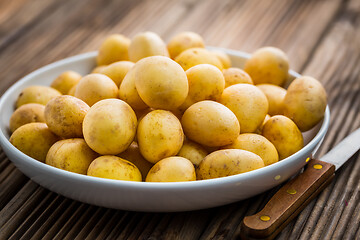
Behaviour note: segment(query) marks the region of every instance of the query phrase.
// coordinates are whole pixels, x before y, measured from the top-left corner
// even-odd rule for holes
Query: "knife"
[[[350,158],[360,149],[360,128],[358,128],[339,143],[330,151],[318,160],[312,159],[308,162],[306,169],[296,177],[284,185],[269,201],[261,211],[251,216],[246,216],[243,220],[241,227],[241,239],[266,239],[271,240],[294,218],[304,209],[306,205],[322,191],[331,181],[334,177],[334,173]]]

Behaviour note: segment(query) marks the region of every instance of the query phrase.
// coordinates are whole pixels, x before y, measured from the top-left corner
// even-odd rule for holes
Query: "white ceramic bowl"
[[[270,189],[283,182],[301,169],[306,163],[306,158],[314,154],[320,145],[328,129],[330,114],[327,107],[324,120],[311,130],[304,133],[305,147],[293,155],[275,164],[253,171],[237,175],[215,179],[189,182],[167,183],[155,183],[123,181],[97,178],[65,171],[42,163],[24,154],[15,148],[9,141],[9,119],[14,110],[15,101],[21,90],[30,85],[50,85],[54,78],[64,71],[73,70],[83,74],[88,74],[95,65],[96,52],[90,52],[65,59],[51,64],[39,69],[24,77],[7,90],[1,98],[0,103],[0,111],[1,115],[0,124],[0,143],[8,158],[15,164],[17,168],[34,181],[44,187],[67,197],[83,202],[100,206],[125,210],[159,212],[181,211],[203,209],[223,205],[251,197]],[[231,50],[222,49],[232,58],[233,66],[242,67],[249,54]],[[300,75],[290,70],[291,79]]]

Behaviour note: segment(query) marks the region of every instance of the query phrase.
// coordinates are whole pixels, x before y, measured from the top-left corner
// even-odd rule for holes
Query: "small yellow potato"
[[[213,100],[215,101],[219,99],[225,87],[225,82],[224,77],[221,71],[216,67],[212,65],[208,64],[199,64],[187,70],[186,73],[189,85],[189,91],[184,103],[180,107],[180,111],[185,111],[188,107],[197,102],[204,100]]]
[[[243,70],[239,68],[229,68],[223,70],[223,73],[225,81],[225,88],[229,87],[229,86],[241,83],[253,84],[253,82],[250,76]]]
[[[135,72],[133,67],[126,75],[120,85],[119,92],[119,98],[127,102],[133,109],[138,110],[143,110],[149,108],[140,97],[135,85]]]
[[[29,123],[22,126],[15,130],[12,134],[9,141],[13,145],[22,152],[27,155],[41,162],[45,162],[46,156],[50,148],[53,144],[59,140],[59,137],[55,135],[52,131],[51,132],[45,123],[34,122],[36,123]]]
[[[111,98],[118,98],[118,88],[116,84],[110,78],[102,74],[94,74],[90,74],[83,77],[77,85],[75,92],[75,97],[79,98],[85,102],[90,106],[101,100]]]
[[[189,160],[196,166],[198,166],[202,160],[206,157],[208,153],[201,145],[189,140],[185,140],[183,145],[178,154],[177,155],[185,158]]]
[[[84,118],[86,114],[90,108],[85,102],[75,97],[67,95],[63,95],[50,100],[45,107],[44,115],[45,117],[45,121],[48,126],[50,130],[59,136],[65,138],[83,137],[82,129],[82,125]]]
[[[174,59],[182,52],[190,48],[204,48],[205,46],[203,38],[198,34],[193,32],[190,32],[186,31],[188,32],[183,32],[179,33],[172,38],[171,39],[168,44],[167,47],[171,58]]]
[[[231,59],[230,58],[225,52],[217,50],[211,50],[212,53],[219,59],[222,64],[224,69],[227,69],[231,67],[232,65]]]
[[[74,138],[70,139],[61,140],[52,145],[47,154],[45,163],[52,166],[68,171],[72,172],[86,175],[88,168],[90,164],[94,159],[98,157],[98,154],[91,149],[82,138]]]
[[[280,86],[284,85],[288,78],[289,64],[288,58],[285,53],[281,50],[277,48],[273,47],[263,47],[254,52],[251,57],[247,61],[245,65],[244,69],[251,77],[255,85],[263,83],[268,83]]]
[[[190,139],[202,145],[213,147],[225,146],[232,143],[238,136],[240,132],[240,125],[234,113],[228,108],[217,102],[206,100],[194,104],[187,109],[183,115],[181,122],[186,136]]]
[[[131,41],[130,39],[120,34],[115,34],[108,36],[103,42],[100,47],[99,50],[97,57],[97,64],[98,66],[111,64],[111,63],[124,60],[126,61],[129,60],[129,56],[128,52]]]
[[[221,70],[222,71],[224,67],[223,66],[221,62],[213,53],[206,49],[202,48],[191,48],[184,51],[178,55],[175,59],[176,62],[180,64],[185,71],[194,66],[200,64],[210,64],[215,66]]]
[[[105,156],[101,156],[95,159],[90,165],[87,172],[87,175],[95,177],[111,179],[120,180],[130,181],[134,181],[141,182],[142,178],[140,171],[134,164],[126,160],[116,156],[106,155]]]
[[[137,124],[137,119],[135,114],[131,107],[124,101],[117,99],[106,99],[98,102],[92,106],[86,115],[83,122],[83,133],[86,143],[95,151],[102,155],[116,155],[126,150],[133,140],[136,132]]]
[[[142,180],[145,181],[145,177],[146,177],[153,164],[149,162],[141,155],[140,150],[137,143],[135,142],[133,142],[126,150],[118,155],[120,157],[126,160],[131,162],[136,166],[137,166],[140,171],[142,176]]]
[[[245,150],[235,149],[226,149],[222,150],[219,150],[212,153],[205,157],[196,170],[197,178],[199,180],[211,179],[216,178],[229,176],[247,172],[261,168],[265,166],[263,161],[260,156],[254,153]]]
[[[16,102],[16,108],[20,107],[22,105],[29,103],[38,103],[44,105],[46,105],[49,100],[58,96],[62,95],[59,91],[53,88],[45,86],[29,86],[22,90],[22,92],[20,93]]]
[[[45,106],[41,104],[34,103],[30,103],[28,104],[24,104],[14,111],[10,118],[9,125],[10,131],[13,132],[19,127],[28,123],[35,122],[45,122],[44,112]]]
[[[75,96],[75,92],[76,90],[77,84],[75,85],[71,88],[67,94],[67,95],[74,96]]]
[[[262,135],[265,137],[274,145],[278,152],[279,156],[279,161],[293,154],[301,149],[304,145],[303,137],[300,131],[296,125],[292,120],[287,117],[280,115],[275,115],[268,120],[263,127]]]
[[[100,65],[102,66],[97,66],[90,72],[93,73],[101,73],[101,71],[108,65]]]
[[[268,140],[263,136],[261,135],[250,133],[246,133],[244,134],[240,134],[238,138],[230,145],[225,146],[224,148],[227,149],[240,149],[249,151],[254,153],[261,157],[264,162],[265,166],[271,165],[279,160],[278,153],[274,145]]]
[[[184,135],[181,124],[177,117],[169,111],[161,110],[154,110],[147,114],[139,123],[137,131],[137,139],[140,151],[144,158],[151,163],[155,163],[159,161],[164,158],[176,155],[182,147],[184,139]]]
[[[154,165],[150,170],[146,177],[146,182],[174,182],[195,181],[196,177],[195,169],[192,163],[188,159],[181,157],[169,157],[161,160]]]
[[[123,80],[125,76],[128,72],[134,65],[134,63],[129,61],[118,61],[120,62],[116,62],[104,67],[101,71],[100,69],[100,73],[105,75],[109,77],[114,81],[117,86],[121,86],[120,85]]]
[[[311,77],[307,76],[303,76],[294,80],[289,86],[286,94],[284,100],[284,115],[288,117],[293,120],[298,127],[302,132],[309,130],[322,120],[324,116],[327,103],[327,97],[326,92],[321,83],[317,80]]]
[[[265,116],[265,118],[262,124],[259,126],[255,132],[256,133],[261,135],[262,133],[262,131],[263,127],[267,120],[269,120],[271,116],[268,114]]]
[[[140,33],[139,33],[133,38],[129,47],[129,57],[130,61],[135,62],[139,61],[140,59],[145,58],[151,56],[162,56],[169,57],[169,53],[167,49],[166,45],[164,42],[156,33],[152,32],[142,32]]]
[[[71,88],[79,82],[82,77],[80,74],[74,71],[66,71],[61,74],[52,82],[50,86],[63,94],[67,94]]]
[[[224,90],[221,97],[220,102],[227,107],[233,112],[234,112],[240,124],[241,128],[241,133],[250,133],[255,132],[257,128],[261,125],[268,111],[268,102],[266,97],[263,92],[254,85],[246,84],[236,84],[229,87]]]
[[[189,88],[186,74],[179,64],[167,57],[159,56],[153,56],[142,59],[134,65],[135,85],[139,95],[141,98],[149,107],[157,109],[173,110],[180,106],[185,100],[188,94],[188,90]]]
[[[284,105],[283,103],[287,90],[279,86],[271,84],[258,84],[260,85],[255,85],[266,95],[269,105],[268,113],[270,116],[277,115],[282,115],[284,111]]]

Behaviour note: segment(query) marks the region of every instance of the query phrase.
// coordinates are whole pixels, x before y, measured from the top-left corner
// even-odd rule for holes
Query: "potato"
[[[223,70],[224,80],[225,78],[225,88],[226,88],[232,85],[240,83],[244,83],[253,84],[253,82],[250,76],[243,70],[239,68],[229,68]]]
[[[87,175],[95,177],[105,178],[118,180],[135,181],[141,182],[142,178],[141,174],[138,168],[132,163],[126,160],[116,156],[107,155],[105,156],[101,156],[95,159],[90,165],[87,172]]]
[[[61,140],[52,145],[47,154],[45,163],[52,166],[65,170],[72,172],[86,175],[88,168],[90,164],[94,159],[98,157],[98,154],[88,147],[84,139],[80,138],[69,139]]]
[[[226,69],[230,68],[232,64],[231,61],[230,57],[224,52],[222,51],[215,50],[211,50],[211,54],[212,53],[219,59],[222,64],[224,69]]]
[[[86,115],[83,122],[83,132],[84,138],[89,147],[100,154],[105,155],[115,155],[125,151],[132,142],[136,133],[137,121],[135,113],[127,103],[118,99],[106,99],[98,102],[92,106]]]
[[[137,131],[137,139],[140,151],[146,160],[154,164],[164,158],[176,155],[181,148],[184,140],[184,134],[180,122],[176,116],[169,111],[161,110],[154,110],[146,115],[139,123]]]
[[[221,97],[220,102],[234,112],[240,124],[241,128],[241,133],[248,133],[255,132],[257,128],[261,125],[268,111],[268,102],[266,97],[261,90],[254,86],[249,84],[236,84],[229,87],[224,90]]]
[[[192,163],[188,159],[181,157],[169,157],[163,159],[155,164],[150,170],[146,178],[146,182],[174,182],[195,181],[196,177],[195,169]]]
[[[74,71],[66,71],[61,74],[52,82],[50,86],[63,94],[67,94],[73,86],[77,84],[80,80],[82,77],[80,74]]]
[[[100,70],[100,73],[105,75],[112,79],[118,87],[119,87],[121,83],[125,76],[128,72],[134,65],[134,63],[129,61],[118,61],[120,62],[116,62],[104,67],[104,68]]]
[[[231,144],[224,147],[226,149],[240,149],[249,151],[254,153],[261,157],[264,162],[265,166],[270,165],[276,162],[278,162],[278,154],[276,149],[274,145],[268,140],[264,137],[260,135],[251,133],[246,133],[244,134],[240,134],[238,138]]]
[[[258,84],[260,85],[255,85],[266,95],[269,105],[268,114],[272,116],[275,115],[282,115],[284,110],[284,106],[283,103],[285,95],[287,91],[283,88],[276,85],[270,84]]]
[[[15,130],[11,136],[9,142],[22,152],[27,155],[33,158],[42,162],[45,162],[46,156],[50,148],[53,144],[59,140],[59,137],[49,130],[46,123],[41,123],[35,122],[37,123],[29,123],[22,126]]]
[[[183,32],[179,33],[173,37],[172,37],[167,46],[169,53],[171,58],[174,59],[182,52],[190,48],[204,48],[205,46],[204,41],[202,37],[196,33],[192,32]]]
[[[289,64],[288,58],[284,52],[277,48],[273,47],[265,47],[259,49],[254,52],[250,58],[246,62],[244,69],[251,77],[255,85],[263,83],[268,83],[280,86],[284,85],[288,78]]]
[[[257,129],[255,132],[256,133],[261,135],[262,134],[262,130],[264,125],[266,122],[266,121],[270,119],[270,115],[268,113],[265,117],[264,121],[263,122]]]
[[[9,125],[10,131],[13,132],[19,127],[28,123],[35,122],[45,122],[44,112],[45,106],[40,104],[34,103],[29,103],[21,106],[17,109],[13,113],[10,118]]]
[[[22,92],[20,93],[16,102],[16,108],[20,107],[22,105],[29,103],[38,103],[44,105],[46,105],[49,100],[58,96],[62,95],[59,91],[53,88],[45,86],[29,86],[22,90]]]
[[[238,136],[240,132],[240,125],[234,113],[230,109],[219,103],[212,101],[206,100],[204,101],[198,102],[189,107],[185,112],[181,120],[182,125],[186,136],[190,139],[200,144],[211,147],[225,146],[232,143]]]
[[[293,154],[299,150],[304,146],[303,137],[300,131],[296,125],[292,120],[287,117],[280,115],[275,115],[268,120],[263,127],[262,135],[268,139],[275,147],[277,150],[279,155],[279,159],[281,160]]]
[[[141,60],[135,64],[134,68],[135,80],[135,85],[139,95],[144,102],[151,108],[170,110],[175,109],[181,105],[185,100],[188,94],[188,82],[186,74],[182,68],[174,61],[169,58],[161,56],[152,56]]]
[[[119,92],[119,98],[127,102],[133,109],[138,110],[143,110],[148,108],[148,107],[144,102],[139,95],[135,85],[135,76],[134,74],[135,72],[133,67],[126,75],[120,85]]]
[[[254,153],[245,150],[235,149],[225,149],[223,150],[219,150],[212,153],[205,157],[196,170],[197,178],[198,180],[210,179],[234,175],[247,172],[264,167],[265,166],[263,160],[259,156]]]
[[[140,171],[142,176],[142,180],[145,181],[145,177],[146,177],[153,164],[149,162],[141,155],[140,150],[137,143],[135,142],[133,142],[126,150],[118,155],[120,157],[126,160],[131,162],[136,166],[137,166]]]
[[[108,66],[109,65],[100,65],[102,66],[97,66],[90,72],[93,73],[101,73],[102,70]]]
[[[101,66],[102,65],[106,65],[110,64],[114,62],[125,60],[125,61],[129,60],[129,56],[128,52],[131,41],[130,39],[120,34],[114,34],[109,36],[108,36],[101,45],[99,49],[99,52],[96,59],[97,61],[97,65]]]
[[[79,98],[85,102],[90,106],[101,100],[111,98],[117,98],[118,94],[118,88],[114,82],[108,77],[102,74],[98,74],[90,74],[83,77],[77,85],[75,92],[75,97]]]
[[[169,57],[169,53],[167,49],[166,45],[163,41],[156,33],[152,32],[142,32],[140,33],[139,33],[133,38],[129,47],[129,57],[130,61],[135,62],[139,61],[140,59],[145,58],[151,56],[159,56],[157,55]]]
[[[180,111],[185,111],[188,107],[197,102],[204,100],[214,100],[214,101],[219,99],[223,91],[225,86],[225,82],[224,77],[221,71],[216,67],[212,65],[208,64],[199,64],[187,70],[186,73],[189,85],[189,91],[184,103],[180,107]]]
[[[203,48],[191,48],[184,51],[178,55],[175,59],[175,61],[181,65],[184,70],[187,70],[192,67],[199,64],[210,64],[215,66],[221,70],[222,71],[224,67],[223,66],[220,60],[212,53],[210,51]]]
[[[196,143],[186,139],[182,147],[177,155],[185,158],[189,160],[196,166],[198,166],[201,161],[206,157],[208,153],[207,152],[202,146]]]
[[[319,81],[311,77],[307,76],[304,76],[294,80],[289,86],[286,94],[284,100],[284,115],[288,117],[293,120],[298,127],[302,132],[309,130],[315,126],[319,122],[323,119],[327,103],[327,98],[325,90]]]
[[[75,97],[67,95],[64,95],[51,99],[45,107],[44,115],[45,117],[45,121],[51,131],[60,136],[64,138],[70,138],[81,137],[83,136],[82,129],[82,125],[84,118],[86,114],[90,108],[85,102]]]
[[[78,84],[75,85],[71,88],[67,94],[67,95],[74,96],[75,96],[75,92],[77,85]]]

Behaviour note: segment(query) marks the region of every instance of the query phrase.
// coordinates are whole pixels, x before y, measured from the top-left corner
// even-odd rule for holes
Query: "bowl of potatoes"
[[[38,184],[61,195],[86,203],[111,208],[135,211],[160,212],[188,211],[214,207],[231,203],[257,195],[282,183],[301,170],[318,149],[329,126],[330,114],[324,89],[319,81],[309,76],[303,76],[289,69],[289,60],[284,52],[274,47],[263,47],[251,54],[222,48],[206,47],[201,36],[192,32],[183,32],[176,35],[166,44],[155,32],[142,32],[130,39],[120,34],[109,35],[104,41],[97,52],[90,52],[67,58],[40,68],[21,79],[8,89],[0,99],[0,144],[5,153],[18,169]]]

